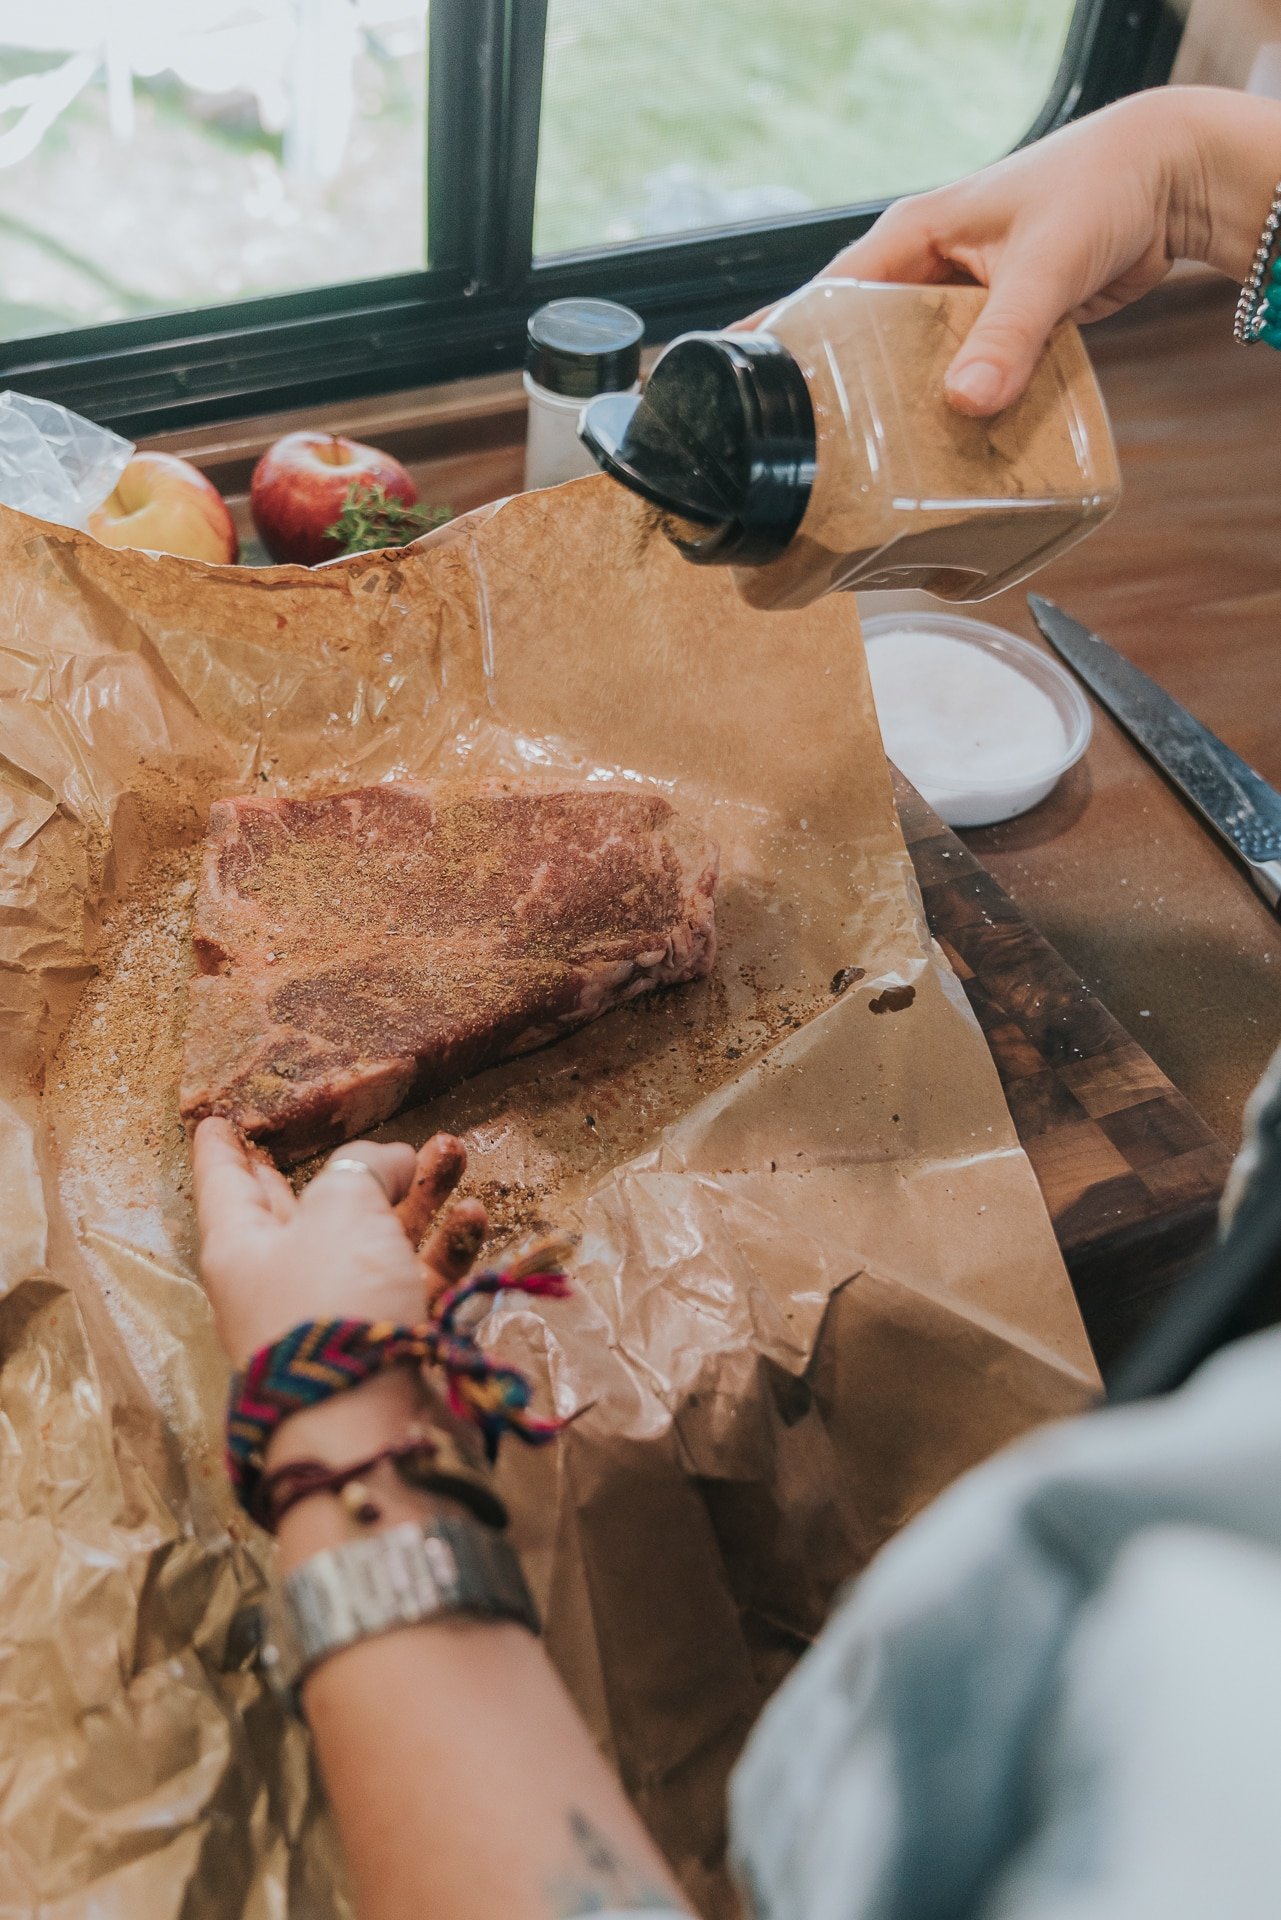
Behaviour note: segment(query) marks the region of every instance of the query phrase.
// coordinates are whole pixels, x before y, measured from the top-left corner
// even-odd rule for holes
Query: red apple
[[[417,500],[417,489],[408,471],[391,455],[338,435],[299,430],[279,440],[259,459],[251,480],[251,509],[255,527],[270,556],[277,561],[313,565],[336,556],[342,548],[325,534],[339,517],[353,482],[381,487],[388,497],[411,507]]]
[[[159,452],[143,452],[132,456],[111,496],[88,516],[88,531],[103,543],[116,548],[138,548],[219,563],[235,562],[238,551],[238,538],[230,512],[216,488],[198,468],[175,456]]]

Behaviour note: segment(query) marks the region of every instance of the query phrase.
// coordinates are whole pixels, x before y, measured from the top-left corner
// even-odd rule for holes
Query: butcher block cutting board
[[[1230,1153],[1133,1038],[1123,1029],[958,838],[900,776],[894,776],[903,831],[914,862],[929,925],[961,980],[992,1051],[1017,1131],[1041,1186],[1104,1378],[1215,1232],[1216,1209],[1230,1162]]]

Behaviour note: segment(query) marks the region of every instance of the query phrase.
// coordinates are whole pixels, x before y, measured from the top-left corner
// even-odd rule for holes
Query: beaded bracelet
[[[358,1523],[366,1526],[381,1517],[381,1511],[362,1483],[380,1466],[393,1465],[399,1472],[412,1462],[416,1468],[434,1459],[435,1449],[431,1441],[418,1438],[392,1444],[343,1467],[312,1459],[300,1459],[261,1476],[257,1503],[273,1533],[287,1514],[304,1501],[325,1493],[337,1495]]]
[[[1281,223],[1281,183],[1278,182],[1254,257],[1250,273],[1241,291],[1234,318],[1233,337],[1240,344],[1250,344],[1259,339],[1281,350],[1281,261],[1269,265]]]
[[[231,1383],[227,1420],[227,1467],[238,1502],[255,1520],[267,1519],[262,1496],[262,1470],[271,1436],[290,1414],[315,1405],[393,1366],[431,1363],[443,1371],[450,1410],[480,1428],[487,1458],[494,1460],[502,1433],[513,1432],[529,1445],[543,1444],[559,1431],[560,1421],[540,1419],[529,1411],[531,1388],[521,1371],[495,1363],[458,1324],[458,1313],[472,1300],[510,1290],[561,1298],[567,1291],[566,1277],[558,1268],[526,1274],[518,1266],[506,1272],[485,1271],[442,1295],[427,1322],[416,1325],[340,1319],[306,1322],[256,1354]]]
[[[314,1459],[297,1459],[261,1476],[256,1503],[270,1531],[277,1531],[283,1518],[304,1500],[326,1493],[338,1496],[359,1523],[370,1525],[382,1512],[361,1485],[378,1466],[391,1465],[402,1482],[415,1491],[447,1497],[468,1509],[479,1522],[501,1532],[509,1524],[506,1506],[483,1472],[463,1458],[452,1437],[442,1429],[414,1427],[407,1437],[345,1467]]]

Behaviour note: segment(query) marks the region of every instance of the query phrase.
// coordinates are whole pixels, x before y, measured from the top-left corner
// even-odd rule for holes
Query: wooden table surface
[[[945,826],[906,781],[895,775],[896,800],[931,928],[959,979],[987,1039],[1020,1141],[1037,1176],[1105,1384],[1182,1277],[1216,1237],[1219,1202],[1231,1159],[1227,1149],[1147,1054],[1037,930],[957,834]]]
[[[1034,584],[1149,672],[1271,781],[1281,787],[1281,356],[1262,346],[1240,349],[1230,340],[1233,289],[1210,284],[1161,294],[1087,334],[1113,417],[1124,482],[1123,506],[1104,528],[1038,577]],[[1235,1147],[1243,1101],[1281,1037],[1281,928],[1250,882],[1096,703],[1094,740],[1085,760],[1046,802],[1020,820],[962,836],[984,865],[1224,1140]],[[975,611],[1029,637],[1036,638],[1022,588]]]

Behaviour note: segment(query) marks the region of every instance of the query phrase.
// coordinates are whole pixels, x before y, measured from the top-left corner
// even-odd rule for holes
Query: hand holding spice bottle
[[[1167,87],[1141,93],[1069,125],[990,168],[950,186],[900,201],[825,271],[838,278],[919,283],[976,283],[990,290],[984,309],[946,373],[946,396],[962,413],[989,417],[1022,395],[1049,335],[1065,316],[1083,324],[1109,315],[1159,284],[1180,257],[1202,262],[1233,278],[1244,281],[1281,168],[1281,103],[1231,90],[1205,87]]]
[[[958,285],[904,286],[829,276],[806,285],[762,319],[760,331],[685,335],[660,355],[643,396],[609,395],[590,403],[579,430],[605,470],[659,507],[661,530],[695,563],[733,566],[739,591],[754,606],[777,609],[803,606],[832,590],[919,587],[950,599],[975,601],[1010,585],[1080,538],[1115,507],[1120,479],[1103,402],[1076,328],[1067,323],[1054,332],[1021,399],[992,424],[962,417],[944,399],[944,373],[984,310],[982,289]]]
[[[695,562],[733,565],[741,594],[758,607],[798,607],[835,588],[924,588],[946,599],[979,600],[1019,581],[1090,530],[1116,505],[1120,483],[1103,405],[1074,324],[1107,315],[1155,285],[1182,256],[1245,278],[1253,255],[1261,283],[1273,231],[1258,239],[1281,168],[1281,104],[1208,87],[1164,89],[1132,98],[1072,125],[962,183],[900,202],[809,286],[725,336],[687,336],[659,358],[644,398],[595,402],[584,431],[602,466],[660,507],[662,529]],[[1281,344],[1281,321],[1246,334]],[[1263,289],[1252,281],[1242,300],[1253,311]]]

